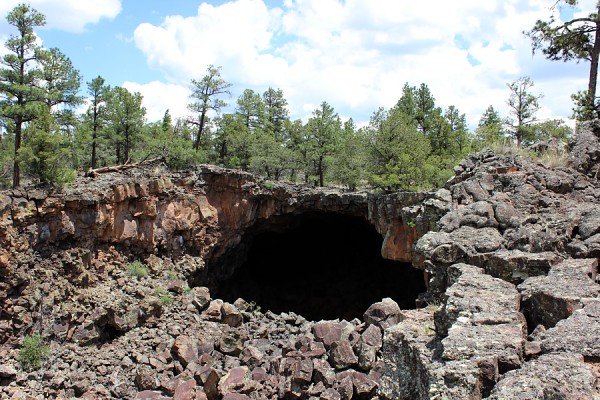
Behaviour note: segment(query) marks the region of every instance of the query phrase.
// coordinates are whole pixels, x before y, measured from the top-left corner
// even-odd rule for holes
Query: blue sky
[[[466,116],[473,127],[489,104],[506,115],[507,84],[522,76],[530,76],[535,83],[534,93],[543,93],[539,118],[568,118],[571,112],[570,93],[586,88],[588,65],[547,61],[540,55],[532,56],[529,41],[521,32],[530,29],[535,20],[549,18],[554,0],[463,0],[459,2],[378,0],[239,0],[223,1],[175,0],[30,0],[30,4],[47,16],[48,26],[37,31],[45,47],[57,47],[70,58],[86,82],[101,74],[109,84],[142,92],[149,120],[159,119],[168,107],[174,116],[185,116],[190,78],[201,78],[209,64],[221,66],[223,78],[233,84],[231,103],[247,88],[262,92],[269,87],[281,88],[288,101],[292,117],[306,119],[324,99],[342,116],[364,124],[377,107],[392,107],[400,96],[403,84],[418,85],[423,82],[428,85],[438,104],[444,108],[454,104]],[[4,0],[0,3],[0,14],[5,15],[20,1]],[[0,24],[0,42],[14,31],[3,20]],[[581,0],[581,11],[589,10],[595,5],[595,0]],[[565,19],[580,11],[565,9],[559,14]]]

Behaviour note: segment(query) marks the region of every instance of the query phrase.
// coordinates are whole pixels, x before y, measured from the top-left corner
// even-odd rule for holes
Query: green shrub
[[[168,294],[164,294],[159,297],[161,304],[166,306],[172,304],[173,300],[172,296]]]
[[[263,184],[264,188],[268,190],[271,190],[272,189],[274,185],[273,182],[269,181],[265,181]]]
[[[141,261],[137,260],[129,264],[127,268],[127,275],[132,276],[139,278],[147,276],[149,274],[149,270],[148,269]]]
[[[38,334],[34,334],[26,337],[20,350],[18,358],[24,369],[39,368],[48,357],[49,347],[43,344],[42,337]]]

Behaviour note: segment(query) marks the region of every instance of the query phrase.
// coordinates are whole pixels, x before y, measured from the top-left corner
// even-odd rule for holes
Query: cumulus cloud
[[[174,120],[188,115],[187,106],[189,102],[188,97],[190,93],[188,87],[179,85],[153,81],[146,84],[141,84],[127,81],[122,86],[132,93],[136,92],[140,92],[143,97],[143,105],[146,109],[146,119],[149,121],[156,121],[162,119],[167,108]]]
[[[541,55],[532,58],[529,40],[521,33],[531,28],[537,19],[547,19],[550,14],[547,0],[526,0],[441,2],[436,0],[423,0],[419,2],[400,2],[396,0],[286,0],[281,7],[269,8],[263,0],[234,0],[218,6],[201,3],[195,16],[168,16],[158,25],[143,23],[135,31],[133,40],[146,57],[149,65],[163,73],[169,82],[183,86],[192,78],[201,78],[209,64],[222,66],[223,76],[240,93],[246,88],[263,91],[269,86],[281,88],[288,100],[293,117],[306,118],[314,104],[326,100],[342,115],[352,116],[358,121],[367,119],[379,106],[390,107],[397,101],[406,82],[412,85],[427,84],[441,107],[455,105],[466,114],[471,125],[475,125],[489,104],[506,113],[507,84],[524,75],[530,75],[536,83],[535,89],[545,93],[542,116],[569,116],[571,106],[569,95],[582,87],[582,69],[544,60]]]
[[[121,0],[96,0],[92,1],[72,0],[63,0],[59,1],[45,0],[30,0],[26,2],[46,16],[47,27],[59,29],[71,32],[80,32],[84,31],[86,25],[96,23],[102,18],[107,18],[111,19],[117,16],[121,10]],[[0,4],[0,15],[4,16],[8,14],[14,7],[23,2],[22,0],[3,0]]]

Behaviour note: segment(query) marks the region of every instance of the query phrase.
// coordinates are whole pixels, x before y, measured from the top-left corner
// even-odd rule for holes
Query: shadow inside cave
[[[222,258],[208,263],[208,271],[214,268],[233,272],[231,276],[221,280],[214,290],[215,296],[231,303],[239,298],[256,303],[263,312],[269,310],[275,313],[294,312],[310,320],[360,318],[369,306],[385,297],[393,298],[403,309],[414,308],[418,294],[425,291],[423,272],[407,263],[386,260],[381,256],[382,238],[370,224],[362,218],[330,213],[311,213],[272,218],[258,223],[244,233],[241,243]]]

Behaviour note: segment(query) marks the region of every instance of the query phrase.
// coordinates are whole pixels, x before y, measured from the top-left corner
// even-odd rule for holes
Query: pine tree
[[[44,100],[43,91],[39,85],[41,76],[41,71],[37,61],[41,48],[37,45],[34,28],[45,25],[45,16],[28,5],[20,4],[11,11],[6,18],[7,22],[18,30],[18,35],[11,35],[5,43],[8,53],[3,56],[1,63],[4,67],[0,71],[0,116],[4,119],[10,119],[14,125],[14,152],[13,175],[13,187],[20,187],[20,166],[18,154],[22,144],[24,124],[32,121],[44,112],[42,105]]]

